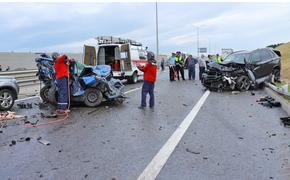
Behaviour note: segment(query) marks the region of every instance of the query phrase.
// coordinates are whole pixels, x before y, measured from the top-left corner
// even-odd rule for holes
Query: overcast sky
[[[0,51],[50,51],[73,52],[81,52],[84,43],[93,41],[94,37],[102,35],[111,35],[121,37],[134,39],[149,47],[152,51],[156,51],[155,28],[155,3],[50,3],[46,4],[40,3],[0,3]],[[195,54],[197,37],[196,29],[199,27],[200,35],[200,47],[210,47],[211,53],[218,53],[221,48],[233,48],[234,50],[253,49],[266,46],[270,44],[290,41],[290,3],[278,3],[274,4],[264,3],[158,3],[159,11],[159,31],[160,53],[168,53],[178,50]]]

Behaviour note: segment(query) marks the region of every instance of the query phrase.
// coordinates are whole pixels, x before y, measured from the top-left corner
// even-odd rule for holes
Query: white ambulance
[[[84,64],[89,65],[105,65],[103,64],[110,65],[112,68],[114,78],[123,79],[127,79],[131,83],[137,83],[139,76],[143,76],[143,72],[136,67],[139,65],[145,65],[147,61],[147,56],[146,49],[142,47],[142,44],[132,40],[113,37],[111,36],[100,36],[96,38],[97,42],[97,45],[84,45],[84,56],[83,60]]]

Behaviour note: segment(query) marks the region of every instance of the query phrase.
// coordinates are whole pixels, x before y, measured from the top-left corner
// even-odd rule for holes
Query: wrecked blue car
[[[83,103],[87,106],[92,107],[98,106],[102,101],[111,101],[117,104],[123,103],[125,97],[123,92],[124,86],[121,81],[113,78],[112,75],[111,67],[107,65],[86,66],[76,61],[71,63],[69,68],[70,76],[70,99],[72,103],[76,102]],[[57,88],[56,83],[55,72],[53,67],[54,63],[53,59],[47,54],[40,54],[40,56],[35,59],[38,69],[38,73],[37,73],[39,80],[45,85],[41,88],[40,95],[43,101],[52,104],[57,104]]]

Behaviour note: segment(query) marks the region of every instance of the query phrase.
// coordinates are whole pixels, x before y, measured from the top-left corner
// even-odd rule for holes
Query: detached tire
[[[136,84],[138,81],[138,76],[137,72],[132,73],[134,74],[129,78],[129,83],[134,84]]]
[[[103,97],[102,92],[97,89],[90,88],[85,90],[84,101],[85,105],[89,107],[95,107],[101,104]]]
[[[10,90],[8,89],[4,89],[0,91],[0,109],[1,111],[5,111],[11,109],[14,104],[16,95]]]
[[[248,76],[240,76],[238,80],[237,79],[237,83],[236,88],[240,91],[247,91],[249,90],[251,86],[251,82]]]

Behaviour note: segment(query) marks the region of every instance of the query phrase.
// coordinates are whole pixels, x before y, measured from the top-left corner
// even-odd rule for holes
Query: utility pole
[[[155,5],[156,5],[156,58],[158,61],[159,51],[159,38],[158,35],[159,37],[158,33],[159,35],[158,28],[158,6],[157,1]]]
[[[208,54],[212,53],[211,52],[211,42],[209,38],[208,43]]]
[[[199,27],[197,27],[197,55],[199,58]]]

